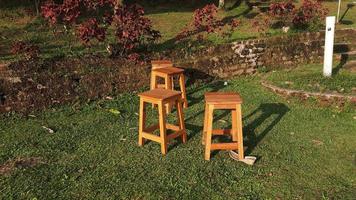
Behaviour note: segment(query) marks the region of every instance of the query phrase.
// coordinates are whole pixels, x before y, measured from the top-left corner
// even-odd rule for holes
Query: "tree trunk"
[[[35,0],[35,5],[36,13],[37,17],[40,13],[39,7],[40,5],[40,0]]]
[[[225,4],[225,1],[223,0],[219,0],[219,3],[218,8],[220,9],[224,8]]]

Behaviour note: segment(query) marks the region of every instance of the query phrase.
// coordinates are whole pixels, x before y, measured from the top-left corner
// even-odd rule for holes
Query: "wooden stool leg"
[[[244,155],[243,138],[243,132],[242,117],[241,104],[237,104],[236,108],[237,122],[237,132],[238,150],[238,155],[240,160],[244,159]]]
[[[174,90],[174,77],[172,75],[171,80],[172,89]]]
[[[214,106],[212,105],[208,105],[208,112],[207,127],[207,131],[205,145],[205,160],[210,160],[211,146],[212,135],[213,125],[213,116]]]
[[[232,128],[231,133],[232,139],[235,143],[236,142],[238,141],[237,134],[238,134],[237,127],[237,113],[235,109],[231,111],[232,115]]]
[[[159,114],[159,125],[160,129],[161,147],[161,151],[164,156],[167,152],[167,147],[166,130],[166,124],[165,117],[166,119],[165,104],[164,106],[163,102],[160,102],[158,106]]]
[[[166,75],[165,78],[165,89],[172,90],[173,90],[171,78],[170,76]],[[168,115],[171,111],[172,106],[171,103],[169,103],[165,106],[167,106],[167,113]]]
[[[139,142],[138,140],[139,146],[143,146],[145,142],[145,140],[142,136],[143,131],[145,128],[146,113],[145,110],[145,103],[141,97],[140,99],[140,103],[139,120]]]
[[[187,139],[187,135],[184,121],[184,117],[183,108],[181,100],[177,100],[176,106],[177,110],[177,115],[179,123],[179,126],[182,131],[183,129],[182,138],[182,142],[185,143],[186,143]]]
[[[184,108],[187,108],[188,106],[187,98],[186,93],[185,82],[185,78],[184,74],[181,74],[179,77],[180,88],[182,93],[182,97],[184,100]]]
[[[202,144],[205,145],[206,136],[207,128],[208,123],[207,125],[208,119],[208,108],[207,104],[205,104],[204,119],[203,129],[202,140]]]
[[[153,90],[151,89],[156,89],[157,87],[157,76],[156,75],[152,70],[151,75],[151,88],[149,89]],[[156,107],[155,106],[155,104],[152,104],[152,108]]]

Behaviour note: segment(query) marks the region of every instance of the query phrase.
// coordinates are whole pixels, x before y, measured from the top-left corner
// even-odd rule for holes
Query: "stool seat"
[[[240,95],[236,93],[230,92],[209,92],[205,94],[205,99],[206,103],[211,104],[217,104],[215,105],[222,104],[238,104],[242,103],[242,99]]]
[[[167,75],[173,75],[180,74],[184,72],[184,69],[179,68],[175,67],[163,67],[165,68],[161,68],[153,69],[153,71],[156,71],[154,72],[162,74]]]
[[[181,96],[181,92],[172,90],[158,88],[156,89],[155,89],[138,94],[138,96],[147,98],[153,100],[158,101],[162,101],[168,99],[177,97]]]

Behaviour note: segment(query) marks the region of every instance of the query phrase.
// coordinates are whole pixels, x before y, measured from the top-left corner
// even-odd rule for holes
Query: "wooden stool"
[[[151,62],[151,66],[152,66],[151,70],[153,70],[166,67],[173,67],[173,65],[172,61],[168,60],[152,60]],[[165,88],[165,84],[160,84],[156,83],[156,87],[159,88]],[[153,82],[154,84],[152,73],[151,74],[151,89],[154,89]],[[173,79],[171,81],[173,86]]]
[[[147,139],[157,142],[161,144],[161,151],[164,156],[167,152],[167,145],[169,142],[171,140],[178,137],[182,137],[182,141],[184,144],[187,140],[187,136],[184,121],[184,117],[182,105],[181,92],[171,90],[161,89],[155,89],[139,94],[140,98],[139,128],[139,146],[143,146],[146,138]],[[146,128],[146,114],[145,109],[146,107],[145,103],[149,103],[153,104],[158,105],[159,117],[159,124],[154,125]],[[165,104],[171,103],[176,105],[177,110],[178,126],[171,124],[166,123],[166,119]],[[158,129],[160,130],[160,137],[151,133]],[[175,132],[167,136],[166,129],[172,130]]]
[[[188,104],[186,96],[185,79],[184,73],[184,69],[173,67],[162,67],[164,68],[160,68],[152,70],[151,77],[151,90],[154,89],[158,88],[157,83],[157,77],[159,77],[164,78],[165,82],[164,90],[165,89],[173,90],[173,77],[178,75],[179,79],[179,83],[181,92],[182,100],[184,103],[184,108],[188,108]],[[168,103],[167,108],[167,113],[170,113],[172,105]]]
[[[210,156],[211,150],[238,150],[239,160],[244,158],[242,123],[242,119],[241,106],[242,100],[239,94],[230,92],[213,92],[205,94],[205,99],[206,103],[205,105],[204,128],[203,133],[202,142],[205,146],[205,160],[210,160]],[[213,113],[215,109],[232,110],[232,129],[219,129],[213,130]],[[228,143],[212,143],[212,135],[224,135],[226,134],[232,136],[232,142]]]

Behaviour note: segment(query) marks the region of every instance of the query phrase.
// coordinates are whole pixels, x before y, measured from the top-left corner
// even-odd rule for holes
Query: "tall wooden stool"
[[[152,66],[151,70],[153,70],[166,67],[173,67],[173,65],[172,61],[168,60],[152,60],[151,62],[151,66]],[[165,84],[161,84],[155,83],[157,84],[156,87],[159,88],[165,88]],[[151,75],[151,89],[154,89],[153,82],[154,84],[152,73]],[[173,86],[173,79],[171,81]]]
[[[164,68],[153,69],[151,75],[152,77],[151,82],[151,89],[159,88],[158,87],[157,82],[157,78],[160,77],[164,79],[165,80],[165,84],[164,89],[174,90],[173,79],[175,76],[179,77],[179,84],[181,92],[182,100],[184,104],[184,108],[188,108],[188,104],[186,96],[185,79],[184,73],[184,69],[173,67],[162,67]],[[172,105],[168,103],[167,108],[167,112],[168,114],[171,110]]]
[[[169,142],[171,140],[178,137],[182,137],[182,141],[184,144],[187,140],[187,136],[184,121],[184,117],[182,105],[181,92],[171,90],[161,89],[155,89],[139,94],[140,98],[139,128],[139,145],[143,146],[146,138],[147,139],[157,142],[161,144],[161,151],[164,156],[167,152],[167,145]],[[154,125],[146,128],[146,114],[145,109],[147,103],[158,105],[159,117],[159,124]],[[166,123],[166,119],[165,104],[171,103],[176,105],[177,111],[178,125],[175,125]],[[153,132],[158,129],[161,131],[159,136],[154,135]],[[174,131],[174,132],[168,135],[166,131],[168,129]]]
[[[244,158],[242,123],[242,117],[241,108],[242,100],[239,94],[230,92],[213,92],[205,94],[205,100],[206,102],[205,107],[204,126],[203,133],[202,142],[205,146],[205,160],[210,160],[210,154],[212,150],[238,150],[239,160]],[[213,129],[213,113],[215,109],[232,110],[232,129]],[[212,135],[232,135],[232,142],[228,143],[212,143]]]

